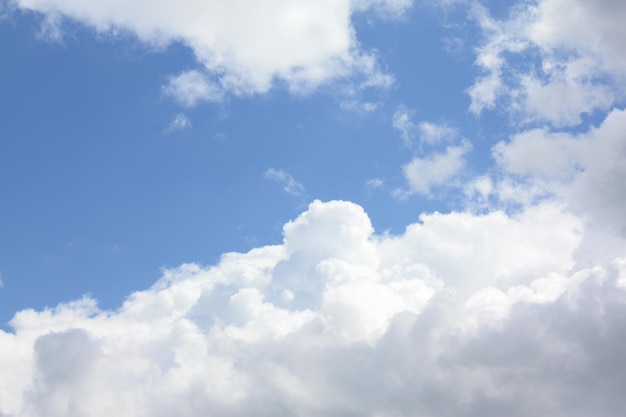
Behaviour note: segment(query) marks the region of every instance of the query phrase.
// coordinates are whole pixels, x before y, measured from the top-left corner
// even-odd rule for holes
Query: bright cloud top
[[[463,213],[424,215],[400,236],[376,236],[364,209],[349,202],[313,202],[301,216],[284,226],[284,244],[224,255],[218,265],[206,269],[190,263],[167,271],[152,288],[132,294],[118,311],[100,311],[93,300],[85,299],[43,311],[20,311],[11,322],[16,334],[0,332],[0,416],[98,416],[305,415],[309,416],[450,415],[493,415],[491,407],[523,414],[548,415],[558,406],[559,415],[582,416],[602,403],[608,417],[624,407],[623,396],[611,394],[620,384],[598,383],[594,372],[603,372],[602,378],[619,378],[624,369],[596,370],[623,343],[626,260],[618,259],[609,265],[573,270],[573,254],[580,241],[581,221],[551,204],[540,205],[512,218],[499,211],[479,216]],[[595,399],[581,404],[571,401],[584,393]],[[580,333],[580,320],[589,324]]]
[[[351,21],[352,14],[373,9],[386,15],[401,16],[411,5],[411,1],[385,0],[371,1],[331,0],[309,1],[301,0],[279,1],[275,0],[212,2],[194,0],[157,2],[145,0],[121,1],[17,0],[13,3],[21,9],[35,11],[45,15],[46,31],[60,37],[59,25],[63,17],[75,20],[102,33],[128,32],[150,45],[162,46],[174,42],[181,42],[190,48],[208,73],[186,72],[171,80],[166,90],[184,104],[192,105],[201,100],[216,100],[225,92],[240,94],[260,93],[268,91],[276,81],[285,82],[292,91],[306,91],[323,83],[356,74],[365,82],[381,78],[373,53],[363,51],[359,46]]]

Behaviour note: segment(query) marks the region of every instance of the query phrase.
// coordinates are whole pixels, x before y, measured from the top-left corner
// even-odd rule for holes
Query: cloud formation
[[[264,174],[265,178],[275,181],[282,185],[285,192],[291,195],[296,196],[303,196],[305,191],[305,187],[301,183],[294,179],[291,175],[284,171],[279,169],[269,168]]]
[[[471,151],[472,147],[471,143],[463,139],[459,145],[446,147],[442,152],[432,152],[423,157],[418,156],[414,157],[411,161],[403,166],[403,173],[408,183],[408,190],[399,190],[395,193],[402,198],[412,194],[418,194],[426,196],[430,195],[433,187],[447,185],[451,185],[456,176],[460,174],[465,165],[465,155]]]
[[[496,105],[504,105],[511,111],[519,115],[524,122],[545,122],[558,126],[572,126],[580,123],[582,114],[591,114],[598,110],[607,110],[626,95],[624,73],[626,52],[621,41],[626,35],[626,30],[621,22],[626,14],[626,7],[623,2],[606,0],[592,2],[557,0],[540,0],[522,3],[511,9],[507,18],[500,20],[493,18],[487,9],[477,2],[472,3],[472,13],[486,38],[486,42],[478,48],[476,63],[484,72],[468,90],[471,100],[470,110],[477,114],[486,109],[494,109]]]
[[[103,416],[300,415],[314,416],[499,415],[614,416],[626,405],[618,392],[623,374],[619,350],[626,336],[626,259],[616,259],[608,264],[575,269],[575,251],[583,234],[582,220],[547,202],[512,217],[500,211],[478,216],[467,213],[425,214],[401,235],[376,235],[364,210],[351,202],[314,202],[296,219],[284,225],[284,241],[281,245],[259,247],[247,253],[228,253],[213,267],[186,264],[163,272],[162,278],[149,289],[132,294],[117,311],[99,311],[94,300],[87,298],[42,311],[23,310],[11,322],[15,333],[0,332],[0,416]]]
[[[188,129],[192,127],[191,121],[189,117],[183,113],[178,113],[170,123],[164,133],[170,133],[183,130]]]
[[[626,338],[626,187],[626,111],[615,109],[597,126],[574,133],[553,128],[579,124],[582,113],[609,108],[622,96],[620,73],[623,68],[623,5],[614,1],[545,0],[525,3],[500,22],[475,3],[473,14],[488,37],[478,51],[477,63],[485,72],[469,90],[475,114],[504,101],[527,122],[546,124],[541,127],[525,127],[493,146],[494,168],[464,183],[461,173],[472,145],[449,126],[411,120],[410,111],[400,106],[391,123],[407,142],[417,136],[428,149],[402,167],[409,187],[400,193],[430,196],[435,187],[459,185],[470,200],[465,210],[448,213],[424,213],[401,234],[376,233],[364,208],[346,201],[314,202],[300,216],[284,225],[282,244],[258,247],[246,253],[226,253],[215,266],[187,264],[167,270],[151,288],[131,294],[117,310],[103,310],[89,297],[40,311],[23,309],[11,320],[12,332],[0,331],[0,417],[201,416],[484,416],[615,417],[626,409],[623,348]],[[67,16],[103,32],[123,28],[151,45],[180,41],[192,48],[203,68],[171,77],[163,92],[186,106],[221,100],[225,93],[244,94],[267,91],[277,79],[300,91],[359,71],[372,82],[379,76],[375,58],[359,48],[350,20],[353,13],[374,9],[383,16],[399,17],[411,4],[406,0],[254,2],[242,0],[225,5],[203,2],[164,3],[51,0],[16,0],[16,5],[52,16]],[[264,176],[281,184],[287,193],[302,197],[305,188],[285,171],[269,168]],[[513,58],[536,54],[532,67],[519,67]],[[384,185],[379,178],[367,183],[371,190]]]
[[[313,2],[302,0],[279,1],[275,0],[241,0],[224,3],[189,0],[175,2],[140,0],[127,0],[77,2],[72,0],[16,0],[12,3],[19,9],[38,12],[44,16],[46,33],[52,33],[57,38],[61,36],[62,19],[72,19],[103,34],[114,33],[130,33],[146,44],[162,47],[177,41],[188,46],[204,69],[202,73],[195,70],[187,71],[171,79],[165,90],[186,105],[193,105],[202,100],[213,101],[225,93],[238,94],[262,93],[268,91],[276,81],[286,83],[292,91],[302,92],[310,90],[321,84],[350,76],[356,75],[366,84],[383,77],[372,52],[365,51],[359,45],[351,20],[353,14],[372,10],[388,16],[401,17],[411,5],[411,0],[322,0]]]
[[[570,205],[571,209],[593,222],[626,237],[626,221],[623,215],[623,209],[626,205],[626,190],[623,179],[626,175],[626,143],[624,133],[626,126],[626,112],[622,110],[612,110],[600,126],[583,133],[576,134],[560,132],[552,132],[544,128],[523,131],[515,135],[508,141],[500,142],[493,147],[493,154],[498,165],[506,174],[513,175],[516,181],[550,194],[558,196]]]

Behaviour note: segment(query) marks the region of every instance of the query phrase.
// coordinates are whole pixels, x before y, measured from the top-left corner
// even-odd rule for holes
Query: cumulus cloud
[[[487,40],[478,49],[476,63],[484,72],[468,90],[471,100],[470,110],[477,114],[486,109],[493,109],[498,104],[504,104],[509,110],[519,114],[523,122],[547,122],[557,126],[572,126],[581,123],[581,114],[591,114],[598,109],[606,110],[625,96],[624,71],[626,67],[626,52],[621,41],[626,34],[622,20],[626,14],[624,3],[607,0],[594,2],[555,0],[538,0],[517,5],[511,8],[510,13],[505,19],[497,20],[490,15],[487,9],[477,3],[473,3],[472,12]]]
[[[399,192],[400,197],[412,194],[430,195],[432,188],[446,184],[457,176],[465,166],[465,156],[472,148],[471,142],[463,140],[461,144],[456,146],[448,146],[443,152],[435,152],[423,157],[414,157],[410,162],[403,166],[403,173],[409,185],[408,190]]]
[[[376,235],[364,209],[350,202],[314,202],[296,219],[284,225],[284,243],[223,255],[219,263],[210,267],[188,264],[164,271],[162,278],[149,289],[132,294],[116,311],[101,311],[89,297],[42,311],[19,311],[11,322],[14,332],[0,332],[0,414],[7,416],[109,416],[294,415],[321,416],[495,415],[615,416],[626,406],[619,390],[626,364],[621,357],[626,325],[626,259],[617,259],[607,264],[575,269],[574,257],[584,222],[551,202],[536,206],[512,216],[500,211],[477,216],[469,213],[424,214],[401,235]]]
[[[623,179],[626,175],[626,138],[623,133],[626,128],[626,112],[622,110],[613,110],[606,118],[600,126],[578,134],[559,132],[552,132],[544,128],[525,131],[515,134],[509,141],[497,143],[493,148],[493,154],[499,166],[505,173],[526,177],[526,183],[560,197],[569,204],[572,209],[597,224],[602,224],[620,234],[626,235],[626,222],[623,215],[623,209],[626,205],[626,190]]]
[[[193,105],[201,99],[213,100],[220,91],[238,94],[262,93],[268,91],[277,80],[286,83],[292,91],[307,91],[323,83],[355,75],[367,84],[385,77],[376,62],[375,53],[360,48],[351,20],[353,14],[372,10],[401,17],[411,5],[411,0],[377,0],[373,1],[323,0],[313,2],[302,0],[279,1],[271,0],[258,1],[246,0],[225,3],[188,0],[177,2],[140,0],[126,1],[121,0],[80,2],[69,0],[14,0],[16,8],[42,13],[45,22],[53,22],[55,31],[47,30],[54,37],[58,36],[59,18],[71,19],[102,33],[127,33],[150,45],[165,46],[174,42],[179,42],[189,47],[207,74],[200,75],[197,71],[186,72],[171,80],[167,88],[186,105]],[[212,82],[206,81],[209,74]],[[189,87],[190,83],[199,87]]]
[[[286,172],[282,170],[278,170],[273,168],[269,168],[264,174],[265,178],[276,181],[283,186],[284,191],[291,195],[296,196],[303,196],[305,191],[305,187],[300,183],[294,179],[291,175]]]

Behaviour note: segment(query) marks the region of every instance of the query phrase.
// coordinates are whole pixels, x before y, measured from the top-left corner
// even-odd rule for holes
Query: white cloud
[[[392,126],[400,135],[407,146],[410,146],[413,139],[417,136],[420,143],[434,146],[459,138],[459,134],[458,130],[444,123],[435,123],[427,121],[423,121],[416,123],[412,120],[413,116],[413,111],[403,105],[399,105],[392,116]]]
[[[579,124],[581,120],[581,114],[591,114],[595,109],[606,110],[616,101],[613,93],[608,87],[590,82],[582,82],[576,79],[568,80],[556,75],[548,82],[543,82],[536,77],[526,76],[521,77],[521,88],[525,97],[520,100],[529,121],[551,122],[557,126],[570,126]]]
[[[130,33],[149,45],[165,46],[174,42],[180,42],[192,50],[198,62],[206,69],[218,91],[236,94],[262,93],[268,91],[276,80],[286,83],[292,91],[307,91],[321,84],[356,75],[366,81],[381,79],[382,75],[373,53],[361,49],[356,39],[355,31],[351,24],[352,14],[370,10],[401,17],[411,5],[411,0],[377,0],[373,1],[331,0],[308,1],[304,0],[275,1],[238,0],[224,3],[187,0],[177,2],[144,0],[97,0],[86,2],[70,0],[15,0],[14,4],[20,9],[41,12],[47,19],[61,17],[77,21],[102,33]],[[181,103],[191,105],[208,96],[197,91],[182,95]],[[197,72],[188,72],[181,75],[197,74],[185,81],[200,84],[199,90],[206,89],[207,79],[199,77]],[[213,100],[216,94],[210,93],[208,99]]]
[[[47,41],[54,43],[63,43],[63,35],[61,27],[60,27],[62,19],[58,14],[54,13],[50,13],[46,15],[41,24],[40,29],[38,34],[38,38]]]
[[[374,179],[367,180],[366,183],[366,187],[370,190],[374,190],[379,188],[383,186],[385,181],[379,178],[372,178]]]
[[[623,209],[626,205],[626,190],[623,180],[626,176],[626,138],[623,133],[626,128],[626,112],[622,110],[613,110],[599,127],[577,135],[551,132],[545,129],[535,129],[523,132],[513,136],[510,141],[498,143],[493,149],[494,157],[499,165],[506,173],[526,176],[531,186],[541,188],[563,199],[575,212],[585,216],[594,223],[602,224],[620,234],[626,235],[626,222],[623,215]]]
[[[391,121],[391,126],[399,132],[400,136],[406,145],[410,145],[411,141],[415,135],[415,131],[417,127],[411,120],[411,112],[405,105],[400,105],[393,114]]]
[[[581,114],[590,114],[597,110],[606,110],[626,96],[624,70],[626,66],[626,53],[622,40],[626,34],[622,21],[626,13],[626,6],[621,2],[606,0],[594,2],[555,0],[539,0],[512,7],[509,16],[503,20],[494,20],[483,6],[473,3],[473,15],[488,40],[477,49],[478,53],[476,63],[484,72],[468,90],[471,100],[470,110],[477,114],[486,109],[494,109],[497,103],[520,115],[523,122],[549,122],[556,126],[572,126],[581,123]]]
[[[411,117],[411,112],[405,105],[401,105],[397,107],[397,108],[392,117],[392,127],[397,130],[403,140],[408,146],[414,137],[417,126],[412,122]]]
[[[412,121],[413,113],[410,109],[403,105],[399,105],[392,116],[392,126],[400,135],[407,146],[410,146],[413,139],[418,136],[420,143],[433,146],[458,138],[459,134],[458,130],[443,123],[435,123],[427,121],[423,121],[416,123]]]
[[[401,18],[405,16],[407,10],[412,7],[412,0],[353,0],[352,3],[356,10],[363,10],[373,9],[377,10],[385,16],[396,18]]]
[[[273,168],[269,168],[264,174],[265,178],[273,180],[279,183],[283,186],[284,191],[291,195],[296,196],[304,196],[305,189],[303,185],[297,181],[289,174],[282,170],[278,170]]]
[[[25,417],[122,416],[287,415],[336,416],[425,415],[439,416],[464,415],[498,416],[502,415],[615,416],[626,406],[620,383],[626,368],[620,349],[624,345],[626,260],[620,258],[606,264],[575,269],[575,252],[585,230],[581,219],[548,202],[511,216],[499,211],[477,216],[468,213],[424,214],[401,235],[374,235],[370,220],[361,207],[349,202],[313,202],[301,216],[285,225],[283,244],[256,248],[247,253],[228,253],[212,268],[189,264],[167,270],[153,287],[133,294],[116,311],[100,311],[89,298],[42,311],[19,311],[11,322],[15,333],[0,332],[0,415]]]
[[[473,148],[469,141],[464,140],[459,146],[448,146],[443,152],[437,153],[433,153],[425,157],[415,157],[407,164],[403,166],[403,173],[409,184],[409,189],[403,192],[401,190],[400,195],[420,194],[425,195],[429,195],[433,187],[440,186],[447,184],[457,176],[465,165],[465,155]]]
[[[458,138],[459,134],[457,130],[445,124],[438,124],[425,121],[421,121],[418,126],[420,139],[423,143],[425,143],[433,145],[453,139]]]
[[[551,179],[556,178],[570,178],[577,170],[580,159],[580,154],[585,144],[583,140],[577,140],[567,133],[552,133],[544,128],[525,131],[513,136],[509,142],[501,142],[494,146],[492,151],[496,162],[508,172],[516,174],[525,175]]]
[[[170,123],[166,129],[166,133],[169,133],[184,130],[192,127],[192,123],[188,116],[183,113],[178,113]]]
[[[210,81],[207,75],[195,70],[191,70],[182,73],[177,76],[173,76],[169,77],[167,85],[163,87],[163,92],[174,99],[181,104],[188,107],[194,106],[203,101],[218,102],[222,100],[224,95],[223,88]]]

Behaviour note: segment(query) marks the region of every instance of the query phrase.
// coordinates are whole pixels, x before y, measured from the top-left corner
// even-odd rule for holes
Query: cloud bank
[[[218,264],[207,268],[191,263],[166,271],[152,288],[132,294],[117,311],[100,311],[94,300],[87,298],[42,311],[21,310],[11,322],[15,333],[0,332],[0,416],[201,416],[207,415],[395,416],[422,415],[434,416],[477,415],[616,416],[626,405],[621,394],[625,363],[619,350],[626,338],[626,258],[617,258],[606,264],[577,268],[575,254],[585,231],[582,219],[547,201],[513,216],[497,210],[480,216],[468,213],[424,214],[400,236],[375,234],[365,210],[351,202],[314,202],[296,219],[284,225],[284,243],[256,248],[247,253],[226,253]]]
[[[165,91],[186,105],[193,105],[200,101],[215,101],[226,93],[238,95],[267,92],[276,82],[286,84],[293,92],[305,92],[325,83],[355,75],[364,85],[385,78],[378,66],[374,52],[362,50],[358,42],[351,21],[353,14],[370,11],[392,17],[402,17],[411,6],[411,0],[321,0],[313,2],[304,0],[241,0],[224,2],[192,0],[155,2],[148,0],[81,1],[67,0],[14,0],[11,4],[20,10],[37,12],[43,16],[42,37],[48,33],[55,41],[62,37],[62,23],[65,18],[78,22],[103,34],[131,34],[148,45],[163,47],[175,42],[184,44],[191,49],[202,69],[186,71],[170,79]]]

